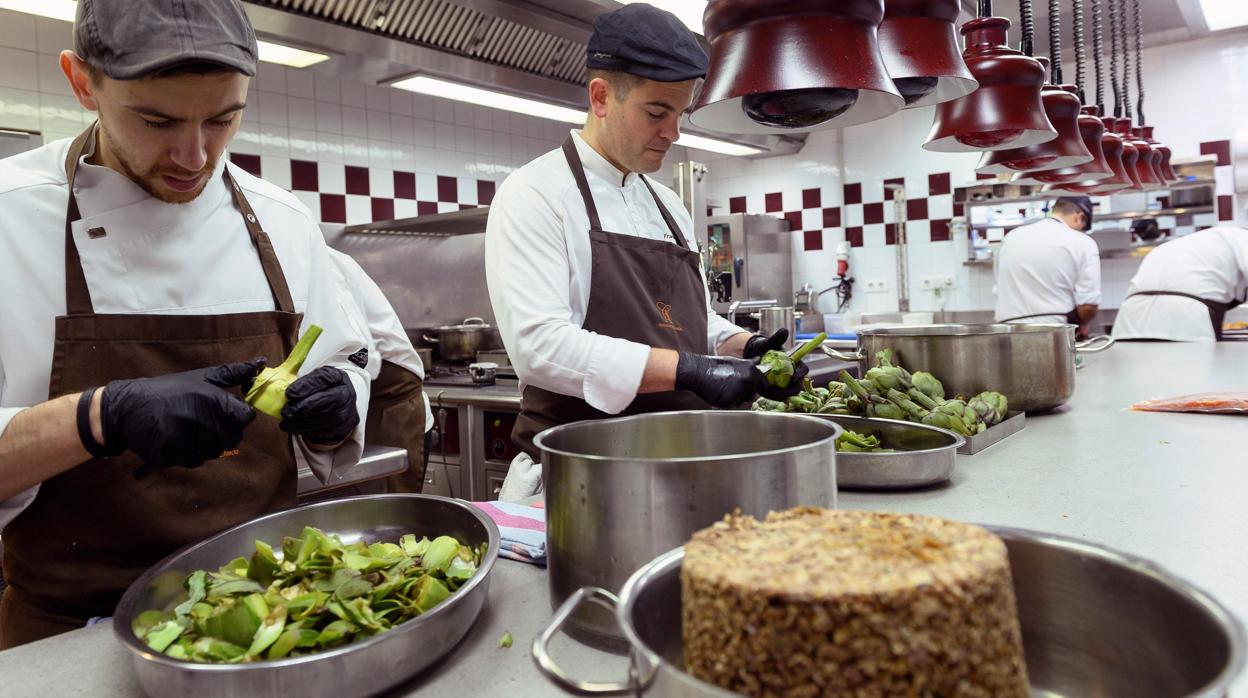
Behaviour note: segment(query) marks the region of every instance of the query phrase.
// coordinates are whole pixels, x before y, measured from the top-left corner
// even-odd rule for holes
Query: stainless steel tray
[[[1016,433],[1025,427],[1025,413],[1021,411],[1009,411],[1005,420],[981,433],[973,435],[967,438],[965,444],[958,448],[958,453],[962,455],[973,455]]]
[[[239,525],[175,553],[151,568],[128,588],[115,612],[114,635],[131,655],[139,682],[146,694],[181,697],[330,695],[340,698],[373,695],[409,679],[448,653],[471,628],[486,600],[490,573],[498,554],[500,538],[497,526],[479,510],[460,500],[428,495],[392,494],[338,499],[271,514]],[[307,656],[235,665],[201,664],[176,660],[151,651],[131,630],[132,618],[143,610],[165,606],[170,585],[179,590],[183,579],[195,569],[214,570],[235,557],[252,555],[256,538],[277,545],[284,536],[297,536],[305,526],[313,526],[351,542],[397,541],[404,534],[453,536],[468,545],[489,544],[478,573],[454,594],[430,612],[365,641]]]
[[[838,451],[836,460],[838,489],[855,490],[899,490],[930,486],[949,480],[954,472],[956,457],[965,443],[964,438],[952,432],[927,425],[903,421],[845,415],[816,415],[815,416],[830,420],[849,430],[865,435],[874,435],[879,438],[883,447],[897,449],[892,452],[863,453]]]

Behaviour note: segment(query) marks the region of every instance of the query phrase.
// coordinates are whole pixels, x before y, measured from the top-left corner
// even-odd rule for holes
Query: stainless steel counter
[[[1244,446],[1248,420],[1236,417],[1127,412],[1124,407],[1141,399],[1223,388],[1243,390],[1248,382],[1248,344],[1121,344],[1104,353],[1087,356],[1073,401],[1057,413],[1029,417],[1024,431],[973,457],[960,457],[953,481],[945,487],[913,493],[841,494],[842,507],[916,512],[970,521],[1038,529],[1082,538],[1150,558],[1213,594],[1242,618],[1248,617],[1248,530],[1243,514],[1248,483]],[[501,560],[491,585],[488,607],[461,646],[435,669],[392,695],[562,696],[541,678],[528,655],[528,646],[551,614],[542,569]],[[138,691],[126,659],[107,626],[86,629],[0,654],[5,695],[58,695],[131,696]],[[555,646],[555,655],[569,668],[590,679],[611,680],[623,676],[623,659],[602,655],[565,639]],[[504,630],[513,633],[515,646],[504,651],[496,646]],[[1241,679],[1233,695],[1247,696],[1248,683]]]

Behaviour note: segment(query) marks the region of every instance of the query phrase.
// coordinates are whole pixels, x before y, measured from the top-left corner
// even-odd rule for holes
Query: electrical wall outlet
[[[871,279],[866,281],[866,292],[871,293],[880,293],[887,292],[888,288],[888,281],[881,279]]]
[[[951,275],[934,275],[923,278],[922,287],[929,290],[934,289],[947,289],[955,287],[955,278]]]

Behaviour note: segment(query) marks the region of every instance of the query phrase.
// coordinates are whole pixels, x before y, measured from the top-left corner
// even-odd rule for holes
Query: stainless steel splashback
[[[469,211],[358,226],[323,226],[327,242],[333,247],[352,256],[380,287],[393,306],[404,327],[419,328],[458,323],[468,317],[480,317],[490,324],[495,324],[486,286],[484,259],[484,235],[487,207]]]

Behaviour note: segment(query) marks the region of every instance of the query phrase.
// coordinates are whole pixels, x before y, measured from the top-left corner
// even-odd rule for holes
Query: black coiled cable
[[[1109,0],[1109,27],[1110,43],[1109,66],[1110,80],[1114,98],[1113,116],[1122,117],[1122,89],[1118,71],[1119,59],[1119,42],[1117,0]]]
[[[1142,127],[1145,123],[1144,104],[1144,86],[1142,78],[1142,27],[1141,8],[1139,0],[1133,0],[1133,10],[1135,30],[1135,54],[1136,60],[1135,69],[1136,73],[1138,122]]]
[[[1105,113],[1104,88],[1104,68],[1102,60],[1103,44],[1102,9],[1101,0],[1091,0],[1093,23],[1093,50],[1096,99],[1095,103],[1103,116]]]
[[[1119,47],[1122,53],[1123,68],[1121,73],[1122,77],[1123,115],[1129,120],[1133,119],[1133,110],[1130,98],[1130,80],[1132,73],[1132,62],[1130,50],[1128,44],[1127,21],[1127,11],[1125,6],[1119,8],[1118,17]]]
[[[1034,25],[1034,21],[1031,0],[1020,0],[1020,24],[1022,37],[1020,44],[1020,48],[1023,53],[1029,57],[1033,55]]]
[[[1086,58],[1083,29],[1083,0],[1073,0],[1073,35],[1076,64],[1076,73],[1075,82],[1080,103],[1086,103],[1084,88],[1086,80],[1085,66]]]
[[[1063,84],[1063,75],[1061,66],[1060,13],[1060,5],[1059,0],[1049,0],[1048,4],[1049,10],[1049,49],[1051,84],[1058,85]]]

